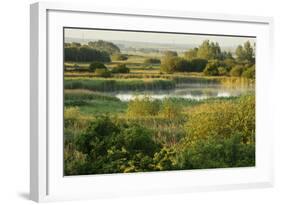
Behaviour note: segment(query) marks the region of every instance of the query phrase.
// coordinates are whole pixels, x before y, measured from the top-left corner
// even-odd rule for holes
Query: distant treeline
[[[80,47],[66,47],[64,50],[64,57],[65,61],[84,62],[96,61],[105,62],[110,62],[111,60],[109,54],[103,51],[101,51],[91,48],[87,46],[82,46]]]
[[[229,52],[222,51],[218,43],[211,42],[208,40],[206,40],[198,47],[188,50],[190,51],[185,52],[183,57],[178,56],[177,52],[173,51],[166,51],[161,61],[161,71],[166,73],[181,72],[204,72],[205,75],[212,76],[241,76],[249,78],[255,78],[255,52],[249,41],[245,42],[244,45],[239,45],[235,52],[235,57]]]
[[[74,43],[76,42],[70,43],[65,43],[64,46],[64,53],[65,61],[86,62],[94,61],[101,62],[110,62],[111,60],[110,55],[120,53],[120,49],[115,45],[113,43],[99,40],[100,41],[93,42],[89,42],[88,45],[82,45],[79,43]]]

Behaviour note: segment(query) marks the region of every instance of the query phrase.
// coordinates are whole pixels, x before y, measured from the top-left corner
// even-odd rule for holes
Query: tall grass
[[[133,91],[154,90],[164,90],[171,89],[175,88],[175,82],[171,80],[163,79],[152,79],[154,80],[148,79],[113,79],[93,78],[65,78],[64,81],[64,88],[67,89],[85,89],[95,91],[108,92],[121,91],[119,90],[128,91]]]

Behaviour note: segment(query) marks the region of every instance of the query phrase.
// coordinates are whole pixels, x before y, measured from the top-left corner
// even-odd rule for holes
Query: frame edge
[[[47,137],[46,132],[46,113],[47,104],[45,104],[47,100],[46,86],[46,44],[47,40],[46,27],[47,25],[46,20],[47,10],[56,10],[56,8],[67,11],[71,11],[73,7],[77,6],[77,11],[94,10],[91,12],[97,12],[97,8],[93,9],[90,7],[87,9],[76,4],[69,6],[65,4],[60,4],[42,1],[44,2],[38,2],[30,5],[30,199],[37,202],[44,201],[48,201],[49,195],[48,197],[47,176],[46,145]],[[271,17],[258,17],[238,15],[242,18],[233,18],[237,15],[227,15],[226,18],[239,20],[245,18],[251,18],[253,22],[260,22],[269,24],[271,41],[273,47],[273,39],[274,19]],[[213,13],[188,12],[192,16],[199,13],[201,18],[205,16],[206,19],[214,19],[217,14]],[[272,168],[271,179],[264,183],[260,184],[260,188],[270,187],[274,187],[274,172]],[[136,10],[132,9],[132,13],[125,9],[117,9],[117,13],[128,15],[132,15]],[[151,10],[138,10],[135,15],[142,15],[139,13],[143,13],[145,17]],[[185,11],[180,11],[179,17],[189,18]],[[101,12],[110,13],[112,9],[101,8]],[[171,13],[175,12],[170,11],[166,17],[174,17]],[[154,16],[162,12],[158,11],[151,15]],[[270,59],[274,60],[273,55]],[[220,13],[220,17],[224,16]],[[274,163],[271,163],[273,168]],[[45,83],[45,86],[41,85]],[[46,110],[42,112],[44,108]],[[42,121],[43,117],[45,120]]]
[[[47,35],[46,31],[47,23],[46,18],[47,14],[47,10],[44,4],[38,2],[30,5],[30,194],[29,198],[36,202],[43,201],[48,194],[47,163],[47,145],[46,147],[47,139],[47,121],[46,117],[47,109],[47,96],[46,57],[46,49]]]
[[[38,143],[38,70],[37,68],[39,60],[38,55],[38,46],[39,40],[38,36],[39,24],[39,4],[35,3],[30,5],[30,195],[30,199],[34,201],[39,201],[39,181],[38,158],[39,154]]]

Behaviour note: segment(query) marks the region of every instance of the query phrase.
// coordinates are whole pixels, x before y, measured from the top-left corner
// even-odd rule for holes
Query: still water
[[[227,87],[220,84],[196,84],[182,84],[177,86],[177,88],[170,90],[161,90],[136,92],[130,91],[122,91],[113,93],[113,95],[120,99],[122,101],[129,101],[137,97],[141,98],[145,96],[149,96],[153,99],[162,99],[168,97],[175,97],[189,99],[201,100],[209,98],[220,97],[226,97],[237,96],[248,93],[254,91],[254,86],[245,86]]]

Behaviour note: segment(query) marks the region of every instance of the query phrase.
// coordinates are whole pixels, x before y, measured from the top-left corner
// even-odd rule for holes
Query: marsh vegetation
[[[65,43],[64,76],[64,171],[65,175],[99,174],[175,170],[218,168],[243,167],[255,166],[255,47],[248,41],[238,46],[233,52],[223,51],[218,43],[206,40],[196,47],[182,51],[141,48],[131,51],[120,48],[112,42],[98,40],[85,43]]]

